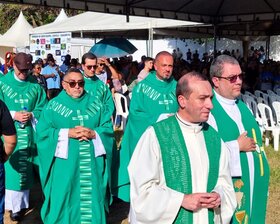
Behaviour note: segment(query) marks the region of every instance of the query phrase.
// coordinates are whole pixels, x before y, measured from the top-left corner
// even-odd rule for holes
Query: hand
[[[91,139],[95,139],[96,138],[96,134],[94,130],[92,130],[89,128],[83,127],[84,131],[83,129],[84,138],[88,140]]]
[[[221,204],[221,199],[219,194],[215,192],[211,192],[213,193],[206,193],[209,194],[205,197],[203,197],[203,199],[201,203],[202,203],[202,207],[205,208],[216,208],[220,206]]]
[[[215,208],[219,206],[220,206],[221,202],[220,195],[214,192],[212,193],[196,193],[185,195],[181,206],[188,210],[193,211],[197,211],[202,208]]]
[[[106,57],[101,57],[103,58],[100,58],[101,63],[103,63],[107,66],[109,67],[111,65],[108,61]]]
[[[53,72],[51,75],[52,79],[53,78],[56,76]]]
[[[253,138],[251,138],[247,137],[247,132],[245,132],[243,133],[239,136],[237,140],[239,145],[240,151],[248,152],[253,151],[257,150],[256,149],[256,144]]]
[[[82,140],[89,141],[91,139],[95,139],[96,135],[95,131],[92,130],[88,128],[81,126],[77,126],[74,128],[69,129],[68,137],[69,136],[71,138],[78,139],[80,141],[84,141]]]
[[[15,113],[14,120],[25,123],[26,122],[31,119],[32,119],[32,114],[31,112],[19,111]]]

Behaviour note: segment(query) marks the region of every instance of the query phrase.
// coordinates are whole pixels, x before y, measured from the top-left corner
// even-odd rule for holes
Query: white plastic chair
[[[258,98],[259,97],[263,97],[264,92],[263,94],[263,92],[259,90],[255,90],[254,93],[254,95]]]
[[[262,96],[264,99],[266,103],[267,101],[267,105],[271,106],[269,99],[270,101],[269,96],[269,95],[265,93],[264,92]]]
[[[266,98],[261,97],[257,97],[257,103],[262,103],[268,105],[268,101],[266,100],[264,99]]]
[[[263,127],[265,132],[266,132],[265,139],[265,145],[268,146],[269,144],[269,139],[268,132],[270,131],[272,132],[273,140],[273,146],[275,151],[278,151],[279,144],[280,126],[278,126],[273,118],[273,116],[271,108],[267,105],[262,103],[258,103],[258,108],[260,112],[262,120]]]
[[[129,112],[128,108],[128,104],[127,100],[125,96],[119,93],[114,93],[114,97],[113,97],[116,109],[116,113],[114,123],[114,127],[116,127],[117,123],[117,116],[122,116],[121,124],[120,129],[124,130],[126,125],[127,119]]]
[[[244,102],[247,106],[254,116],[256,120],[260,127],[261,131],[263,131],[262,128],[262,120],[260,115],[258,109],[257,103],[254,98],[247,95],[248,96],[244,97]]]
[[[270,95],[277,95],[274,91],[270,90],[267,90],[267,94]]]
[[[272,103],[272,107],[275,113],[276,117],[276,122],[280,127],[280,102],[276,101],[275,101]]]
[[[250,97],[255,97],[255,95],[248,91],[245,91],[244,94],[247,95],[252,96]]]
[[[278,94],[280,97],[280,88],[276,89],[277,96]]]

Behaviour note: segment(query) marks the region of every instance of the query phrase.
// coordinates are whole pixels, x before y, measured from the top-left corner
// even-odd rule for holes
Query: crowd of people
[[[161,51],[154,58],[143,56],[140,63],[133,61],[131,56],[110,60],[104,57],[99,58],[89,52],[82,56],[81,63],[67,54],[62,65],[57,65],[52,53],[45,59],[39,59],[33,62],[32,56],[25,53],[7,54],[0,79],[0,128],[3,138],[1,142],[0,185],[0,223],[3,223],[4,206],[10,213],[11,220],[20,221],[29,205],[30,189],[39,178],[44,197],[41,213],[42,222],[47,224],[94,223],[105,224],[110,205],[116,197],[130,204],[128,219],[131,224],[212,223],[265,223],[265,219],[269,181],[269,167],[262,143],[262,136],[258,125],[246,105],[238,98],[243,88],[257,88],[248,82],[250,64],[255,61],[259,68],[269,61],[262,61],[253,53],[246,64],[236,51],[217,53],[214,58],[205,53],[201,60],[197,52],[187,51],[187,60],[183,60],[181,49],[177,49],[172,53]],[[113,97],[116,92],[123,94],[129,99],[129,116],[119,148],[117,147],[112,120],[115,108]]]

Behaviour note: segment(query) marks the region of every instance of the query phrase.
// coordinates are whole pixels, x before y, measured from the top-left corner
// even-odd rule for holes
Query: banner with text
[[[71,56],[71,32],[64,32],[62,33],[57,33],[35,34],[31,34],[30,37],[30,53],[33,57],[33,61],[37,60],[39,58],[43,59],[47,58],[47,54],[51,53],[54,57],[56,61],[56,64],[61,65],[64,60],[65,55],[70,54]]]

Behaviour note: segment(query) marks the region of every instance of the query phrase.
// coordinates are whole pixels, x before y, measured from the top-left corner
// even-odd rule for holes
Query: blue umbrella
[[[134,45],[130,43],[127,39],[123,38],[104,38],[93,46],[90,50],[90,51],[98,57],[103,57],[112,58],[125,56],[131,54],[133,54],[137,49]]]

